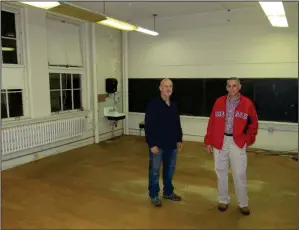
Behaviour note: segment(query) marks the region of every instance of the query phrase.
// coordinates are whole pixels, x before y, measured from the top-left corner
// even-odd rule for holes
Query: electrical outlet
[[[268,130],[269,133],[273,133],[274,132],[274,128],[273,127],[269,127]]]

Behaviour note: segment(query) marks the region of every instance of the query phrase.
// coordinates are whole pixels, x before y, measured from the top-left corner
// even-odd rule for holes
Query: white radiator
[[[24,150],[31,148],[40,146],[71,138],[82,135],[86,129],[86,120],[85,116],[78,116],[80,117],[62,119],[60,120],[50,121],[38,123],[28,124],[10,128],[4,128],[1,130],[2,140],[2,155]]]

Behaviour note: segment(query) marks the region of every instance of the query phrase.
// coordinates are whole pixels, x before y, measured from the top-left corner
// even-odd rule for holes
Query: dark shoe
[[[228,207],[228,204],[219,203],[218,206],[218,210],[222,212],[226,211]]]
[[[162,205],[161,201],[158,197],[156,198],[151,198],[151,202],[154,206],[159,207],[163,206]]]
[[[169,195],[163,195],[164,200],[165,199],[169,199],[173,201],[181,201],[182,199],[182,198],[174,193],[173,193]]]
[[[247,216],[250,215],[250,209],[247,207],[244,207],[240,208],[240,211],[242,214]]]

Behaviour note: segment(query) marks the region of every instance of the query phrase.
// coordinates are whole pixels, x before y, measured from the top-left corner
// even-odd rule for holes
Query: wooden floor
[[[177,169],[174,180],[176,192],[183,197],[183,201],[179,203],[168,201],[163,202],[164,207],[158,208],[151,206],[147,194],[148,172],[148,153],[143,137],[134,137],[126,136],[113,143],[103,143],[78,149],[34,162],[2,173],[2,228],[19,229],[63,229],[67,228],[80,229],[163,229],[258,229],[297,229],[298,206],[297,195],[298,177],[297,162],[288,157],[259,155],[252,153],[248,153],[248,175],[250,206],[252,213],[249,217],[243,216],[237,211],[235,197],[233,193],[231,207],[227,212],[221,213],[216,209],[217,199],[216,180],[212,156],[205,153],[200,143],[185,143],[185,148],[178,158]],[[230,179],[231,193],[234,187]]]

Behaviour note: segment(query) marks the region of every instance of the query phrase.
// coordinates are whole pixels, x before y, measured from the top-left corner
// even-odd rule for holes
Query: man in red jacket
[[[218,208],[221,211],[225,211],[228,207],[230,200],[228,189],[228,175],[229,161],[231,165],[236,196],[239,204],[240,212],[245,215],[250,215],[250,210],[248,207],[247,182],[246,170],[247,168],[247,160],[246,149],[255,142],[258,128],[258,120],[256,110],[254,105],[250,99],[240,94],[241,85],[238,78],[228,78],[226,87],[228,94],[217,99],[213,107],[208,124],[207,131],[204,141],[206,146],[206,150],[210,153],[214,153],[215,169],[218,180],[218,199],[219,203]]]

